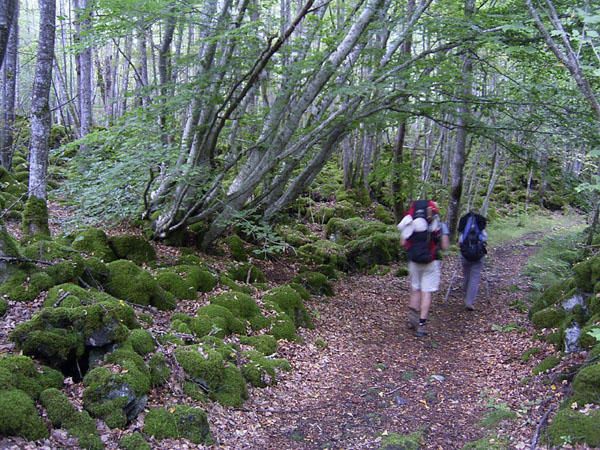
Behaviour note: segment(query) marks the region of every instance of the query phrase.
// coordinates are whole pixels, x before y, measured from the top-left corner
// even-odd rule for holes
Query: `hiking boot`
[[[426,326],[425,324],[418,324],[416,328],[415,335],[417,337],[423,337],[427,335]]]
[[[419,311],[416,310],[412,308],[408,308],[407,326],[408,328],[414,330],[416,329],[419,323]]]
[[[468,311],[474,311],[475,309],[473,305],[466,305],[465,308]]]

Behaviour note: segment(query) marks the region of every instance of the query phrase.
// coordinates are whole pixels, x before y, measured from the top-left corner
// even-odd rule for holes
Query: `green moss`
[[[540,362],[537,366],[533,368],[532,373],[536,375],[544,373],[558,365],[562,359],[556,356],[552,355],[547,357]]]
[[[334,295],[333,288],[326,276],[318,272],[303,272],[294,278],[293,281],[300,284],[306,288],[311,294],[318,295],[323,295],[330,296]]]
[[[298,283],[292,282],[293,283],[289,283],[289,286],[295,290],[300,296],[302,300],[306,300],[310,299],[310,294],[308,290],[302,285]]]
[[[131,235],[121,235],[108,238],[108,244],[118,259],[125,259],[130,260],[139,265],[151,262],[156,260],[156,252],[151,244],[142,237]]]
[[[71,282],[77,282],[84,273],[85,267],[82,259],[76,257],[75,259],[63,261],[54,264],[46,269],[45,271],[52,280],[53,284],[59,284]]]
[[[15,388],[24,392],[33,399],[37,399],[41,392],[48,388],[60,388],[63,384],[63,377],[61,373],[46,366],[40,366],[27,356],[13,355],[0,358],[0,390],[12,389]]]
[[[186,373],[192,377],[202,380],[213,392],[220,384],[224,375],[224,359],[221,353],[211,348],[206,348],[203,346],[186,346],[175,349],[175,356],[178,362]]]
[[[298,250],[298,254],[301,259],[307,263],[314,264],[322,264],[331,265],[340,268],[344,268],[346,265],[346,252],[343,246],[329,240],[317,240],[315,242],[301,246]]]
[[[148,362],[148,366],[150,371],[150,377],[152,386],[161,386],[165,384],[169,379],[171,372],[171,370],[167,363],[166,357],[161,353],[155,353]]]
[[[534,313],[531,320],[534,326],[538,328],[554,328],[559,326],[561,322],[565,319],[566,315],[565,310],[553,307],[548,307]]]
[[[198,316],[205,315],[212,319],[222,318],[225,322],[225,333],[230,334],[234,333],[241,334],[246,334],[246,327],[245,322],[239,319],[227,308],[218,304],[211,304],[201,307],[197,312]]]
[[[342,219],[334,218],[327,223],[326,230],[326,235],[329,237],[333,237],[335,242],[342,244],[342,245],[350,241],[369,236],[376,233],[395,232],[394,228],[379,222],[367,221],[361,218],[354,217],[347,219]]]
[[[351,268],[361,270],[376,265],[385,265],[400,258],[400,235],[396,232],[378,232],[349,242],[345,246],[347,258]]]
[[[467,442],[462,448],[462,450],[505,450],[508,448],[510,448],[509,443],[506,438],[501,437],[494,435],[490,435],[492,436],[487,436],[476,441]]]
[[[276,339],[271,335],[260,335],[256,336],[244,336],[240,337],[240,343],[254,347],[258,351],[264,355],[271,355],[276,353],[278,344]]]
[[[110,272],[106,264],[102,262],[99,258],[91,257],[83,260],[84,271],[80,278],[80,281],[94,288],[101,288],[109,280]]]
[[[267,333],[272,335],[276,340],[282,339],[290,341],[295,341],[297,338],[296,332],[296,328],[292,319],[286,314],[282,312],[271,318],[270,319],[270,325],[268,329],[267,328]]]
[[[494,428],[498,425],[503,421],[508,420],[513,420],[517,418],[517,414],[513,411],[505,404],[497,404],[490,408],[489,407],[485,415],[480,422],[481,426],[488,428]]]
[[[245,380],[238,368],[231,364],[227,364],[224,369],[223,374],[223,378],[221,382],[216,388],[212,394],[211,397],[224,406],[238,407],[242,406],[244,401],[248,398],[248,394]]]
[[[374,216],[377,220],[386,224],[391,225],[395,224],[395,219],[393,213],[380,204],[377,204],[374,211]]]
[[[127,339],[126,344],[130,344],[134,351],[140,355],[144,356],[154,351],[156,348],[153,337],[147,330],[137,329],[132,331]]]
[[[244,358],[248,360],[241,368],[241,372],[245,379],[252,385],[256,387],[264,387],[276,384],[276,370],[278,369],[290,371],[291,367],[288,361],[284,359],[268,358],[262,353],[258,351],[250,351],[243,354]]]
[[[521,356],[521,360],[525,362],[527,362],[535,355],[539,354],[542,350],[538,347],[534,347],[525,351]]]
[[[7,232],[3,222],[0,219],[0,252],[2,252],[4,256],[13,257],[19,257],[21,256],[18,245],[15,239]]]
[[[555,283],[543,291],[534,301],[529,313],[530,318],[535,313],[559,302],[565,299],[569,294],[574,292],[575,283],[573,279],[566,280],[562,280]]]
[[[56,389],[48,389],[41,393],[40,399],[42,404],[46,410],[50,421],[55,428],[64,428],[73,436],[78,438],[80,448],[96,450],[105,448],[98,434],[95,422],[86,411],[80,412],[71,404],[66,395]]]
[[[213,297],[210,299],[210,303],[222,306],[228,309],[233,313],[235,317],[249,319],[260,314],[260,309],[252,297],[246,294],[238,292],[226,292]]]
[[[23,271],[16,271],[10,278],[0,285],[0,296],[6,297],[10,300],[16,301],[27,302],[34,300],[41,292],[46,290],[53,286],[54,282],[49,275],[43,272],[35,272],[30,274]]]
[[[23,391],[16,389],[0,390],[0,434],[6,436],[20,436],[30,440],[35,440],[45,438],[49,436],[48,431],[43,421],[39,415],[31,398]]]
[[[151,305],[163,310],[173,309],[176,305],[174,297],[169,293],[163,290],[155,279],[147,272],[141,269],[131,261],[123,260],[118,260],[112,262],[107,265],[110,273],[109,279],[105,286],[107,292],[116,297],[130,302],[142,305]]]
[[[600,328],[600,320],[590,320],[590,324],[582,328],[578,341],[580,348],[588,350],[597,345],[598,341],[592,334],[589,334],[592,330]]]
[[[575,273],[575,280],[577,287],[586,292],[593,292],[595,283],[600,279],[600,255],[596,255],[574,266],[573,269]]]
[[[145,418],[143,432],[159,440],[170,438],[176,439],[183,438],[187,439],[196,444],[204,443],[209,444],[212,442],[206,413],[202,409],[179,405],[166,408],[151,408]]]
[[[263,273],[259,268],[252,264],[248,263],[243,263],[232,266],[227,272],[229,277],[234,280],[243,282],[252,283],[258,282],[261,283],[266,282],[266,278]]]
[[[25,238],[29,239],[36,238],[50,238],[50,232],[48,224],[48,212],[46,200],[31,195],[26,202],[22,219],[22,230]]]
[[[281,286],[273,289],[266,293],[263,299],[266,302],[271,302],[279,306],[288,316],[292,318],[296,327],[314,328],[314,327],[310,316],[304,305],[301,297],[291,286]]]
[[[80,254],[75,250],[66,244],[66,242],[59,240],[38,240],[25,247],[22,252],[24,257],[31,259],[49,261],[53,261],[59,259],[67,259]]]
[[[596,363],[580,370],[574,378],[572,387],[574,392],[573,401],[577,401],[581,405],[591,403],[600,404],[600,363]]]
[[[248,256],[246,250],[244,246],[244,241],[237,235],[231,235],[224,240],[228,248],[230,253],[234,260],[244,262],[248,260]]]
[[[108,238],[104,231],[99,229],[91,228],[78,234],[74,239],[72,243],[72,247],[91,256],[99,258],[103,262],[109,262],[113,261],[117,258],[108,243]]]
[[[548,428],[549,441],[552,446],[561,446],[567,443],[572,444],[586,444],[592,447],[596,447],[600,446],[600,428],[598,425],[600,422],[600,410],[594,410],[586,414],[580,412],[570,408],[566,408],[558,411]]]
[[[282,237],[285,242],[295,247],[299,247],[310,243],[319,239],[317,235],[310,231],[305,225],[301,224],[296,224],[293,226],[283,225],[277,226],[276,231],[278,235]]]
[[[186,265],[180,265],[165,269],[158,274],[157,281],[161,287],[174,295],[178,298],[187,299],[195,299],[197,291],[208,292],[214,288],[217,282],[216,277],[211,273],[198,266]]]
[[[133,433],[122,437],[119,442],[119,447],[124,450],[151,450],[150,444],[145,440],[142,434],[138,432]]]
[[[390,433],[382,436],[381,442],[379,450],[418,450],[421,448],[423,440],[423,436],[422,432],[413,432],[415,433],[408,434]]]
[[[231,290],[236,292],[240,292],[249,295],[253,293],[253,289],[248,286],[244,286],[240,285],[233,280],[227,276],[222,274],[219,281],[223,286],[227,287]]]
[[[65,283],[53,287],[48,291],[48,295],[44,303],[44,307],[76,307],[92,301],[90,293],[83,288],[73,283]]]

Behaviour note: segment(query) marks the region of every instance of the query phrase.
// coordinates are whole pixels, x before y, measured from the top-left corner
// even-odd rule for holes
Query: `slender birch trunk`
[[[1,71],[2,87],[2,116],[0,116],[0,165],[10,171],[12,166],[15,114],[16,87],[18,60],[19,27],[18,26],[19,6],[17,1],[13,14],[12,25],[10,29],[4,60]]]

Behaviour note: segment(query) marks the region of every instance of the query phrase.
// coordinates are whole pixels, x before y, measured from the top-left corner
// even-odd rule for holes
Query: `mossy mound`
[[[26,356],[16,355],[11,355],[0,358],[0,390],[18,389],[24,392],[33,399],[37,399],[42,391],[49,388],[62,388],[64,379],[61,373],[48,367],[37,364],[30,358]]]
[[[573,269],[575,273],[575,282],[578,288],[585,292],[589,292],[590,293],[594,291],[594,287],[600,278],[600,255],[596,255],[585,260],[574,266]]]
[[[282,237],[285,242],[295,247],[300,247],[302,246],[318,240],[320,238],[314,233],[304,224],[296,224],[292,226],[286,225],[281,225],[276,228],[277,234]]]
[[[153,278],[150,274],[139,267],[131,261],[125,260],[118,260],[107,264],[110,273],[108,281],[105,285],[106,291],[115,297],[125,300],[129,302],[146,306],[151,305],[161,310],[175,309],[176,304],[174,296],[161,288],[157,280]]]
[[[99,437],[95,422],[86,411],[79,412],[70,402],[64,393],[56,389],[47,389],[40,395],[40,400],[47,412],[49,420],[55,428],[65,428],[70,434],[78,439],[78,443],[81,448],[95,450],[103,449],[104,445]]]
[[[191,377],[191,381],[199,385],[208,392],[210,398],[226,406],[241,406],[247,397],[247,387],[239,369],[227,361],[223,354],[223,349],[215,348],[207,343],[199,345],[180,347],[176,349],[175,356],[178,362],[187,374]]]
[[[196,444],[210,444],[212,441],[206,413],[202,409],[181,405],[178,405],[166,408],[151,408],[145,418],[143,432],[159,440],[170,438],[177,439],[182,438],[187,439]]]
[[[290,286],[279,286],[267,292],[263,298],[264,303],[274,303],[290,317],[292,318],[296,327],[314,328],[314,326],[311,318],[303,303],[302,299],[298,293]]]
[[[108,244],[114,253],[117,259],[126,259],[132,261],[138,265],[155,261],[156,259],[156,252],[153,246],[148,241],[141,237],[132,235],[121,235],[108,238]]]
[[[245,322],[237,318],[231,310],[224,306],[214,303],[212,304],[206,305],[198,309],[197,313],[197,317],[201,317],[205,316],[213,320],[213,323],[220,323],[224,325],[223,329],[227,335],[232,333],[241,334],[246,334],[246,326]]]
[[[303,286],[313,295],[320,295],[333,296],[334,294],[333,288],[326,275],[319,272],[309,272],[311,271],[301,273],[293,279],[293,282],[297,283]]]
[[[133,329],[130,333],[126,341],[125,340],[125,345],[130,346],[138,355],[145,356],[151,353],[156,349],[156,345],[152,336],[151,333],[146,330],[140,329]]]
[[[238,292],[226,292],[210,298],[210,303],[213,304],[222,306],[228,309],[233,313],[235,317],[247,319],[250,319],[260,314],[260,309],[253,298],[246,294]]]
[[[574,280],[572,279],[558,281],[547,288],[535,299],[529,313],[529,317],[532,317],[536,312],[558,303],[574,292],[575,284]]]
[[[235,261],[244,262],[248,260],[248,255],[244,245],[244,241],[237,235],[231,235],[225,239],[225,244],[227,245],[229,252]]]
[[[248,361],[241,366],[242,374],[247,382],[256,387],[264,387],[274,385],[276,382],[276,369],[290,371],[291,367],[288,361],[284,359],[268,358],[262,353],[258,351],[250,351],[248,352],[244,352],[243,357]]]
[[[532,369],[532,374],[537,375],[544,373],[549,370],[553,368],[559,364],[561,360],[558,356],[551,355],[542,360],[537,366]]]
[[[249,295],[253,293],[252,287],[245,285],[241,285],[236,282],[229,277],[223,274],[221,274],[219,281],[222,285],[230,289],[231,291],[244,293]]]
[[[23,391],[16,389],[10,389],[6,390],[0,390],[0,435],[9,436],[20,436],[30,440],[35,440],[45,438],[49,436],[48,431],[42,419],[39,415],[35,407],[33,400]]]
[[[46,299],[44,302],[44,307],[75,307],[93,303],[93,295],[87,290],[73,283],[65,283],[52,287],[49,291]]]
[[[182,299],[195,299],[197,291],[204,292],[209,292],[216,286],[217,282],[216,278],[213,274],[199,266],[189,265],[181,265],[172,267],[161,269],[158,274],[156,279],[161,287],[172,294],[177,298]]]
[[[84,271],[80,278],[79,282],[86,284],[83,284],[97,289],[101,289],[104,284],[109,280],[110,272],[107,265],[98,258],[94,257],[91,257],[83,260]]]
[[[261,283],[266,282],[266,277],[260,269],[254,265],[249,263],[241,263],[233,266],[229,269],[227,273],[230,278],[237,281],[248,283]]]
[[[351,269],[361,270],[372,266],[389,264],[390,262],[399,260],[400,256],[400,234],[396,232],[377,232],[370,235],[349,242],[345,245],[347,258]]]
[[[151,383],[153,387],[160,386],[164,385],[169,379],[171,372],[171,370],[167,362],[165,355],[161,353],[155,353],[148,362],[148,366],[150,371],[150,377]]]
[[[48,222],[48,210],[46,200],[31,195],[26,201],[22,217],[22,228],[24,239],[28,240],[41,239],[50,239],[50,232]]]
[[[378,203],[374,210],[374,216],[376,220],[385,224],[390,225],[395,224],[395,218],[392,212],[382,205]]]
[[[0,286],[0,296],[7,298],[13,301],[28,302],[33,300],[42,292],[48,289],[54,285],[53,279],[45,272],[36,272],[30,273],[23,271],[17,271]]]
[[[67,260],[56,263],[47,268],[45,272],[52,280],[53,284],[59,284],[71,282],[76,283],[83,276],[85,269],[84,261],[82,258],[76,257],[70,260]]]
[[[266,335],[248,336],[244,336],[240,337],[240,343],[243,344],[252,346],[256,350],[265,355],[271,355],[276,353],[278,344],[277,343],[277,339],[271,335],[265,334]]]
[[[566,313],[563,309],[554,307],[548,307],[533,314],[531,320],[534,326],[538,328],[557,328],[566,317]]]
[[[408,434],[390,433],[382,437],[381,444],[378,450],[419,450],[422,448],[423,438],[423,432],[415,432]]]
[[[86,230],[85,230],[76,235],[71,245],[75,249],[97,258],[106,263],[117,259],[112,249],[109,245],[107,236],[104,231],[100,229],[91,228]]]
[[[592,365],[585,367],[578,372],[573,381],[573,385],[572,385],[574,393],[571,399],[571,402],[576,401],[579,405],[592,404],[590,403],[600,404],[600,363],[596,363]]]
[[[327,224],[326,229],[326,233],[329,238],[338,243],[344,244],[350,241],[370,236],[377,233],[395,232],[394,228],[381,222],[369,221],[356,217],[346,219],[332,218]]]
[[[317,264],[330,265],[342,269],[346,267],[346,252],[343,246],[329,240],[317,240],[315,242],[301,246],[298,250],[299,257],[305,262],[309,264]]]
[[[22,252],[23,256],[30,259],[46,261],[52,261],[60,259],[68,259],[73,257],[79,255],[79,252],[75,250],[70,246],[69,246],[65,240],[58,239],[56,240],[39,240],[32,243],[23,248]]]
[[[151,447],[145,439],[142,434],[138,432],[133,433],[122,437],[119,442],[119,448],[123,450],[151,450]]]
[[[554,446],[561,446],[565,444],[565,439],[568,439],[568,444],[585,444],[595,448],[600,446],[600,426],[597,425],[600,423],[600,410],[593,410],[586,414],[570,408],[565,408],[558,411],[558,412],[548,427],[549,443]]]
[[[65,307],[49,308],[44,308],[27,322],[18,325],[12,333],[11,338],[24,353],[43,360],[53,367],[68,370],[67,366],[73,367],[84,354],[87,348],[99,348],[111,344],[122,342],[129,336],[129,329],[137,326],[133,310],[129,306],[119,302],[100,302],[93,305],[70,308]]]

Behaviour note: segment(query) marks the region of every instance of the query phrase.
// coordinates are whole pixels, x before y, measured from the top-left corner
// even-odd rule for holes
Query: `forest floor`
[[[335,283],[335,297],[312,297],[306,305],[314,312],[315,328],[298,330],[302,340],[296,343],[282,342],[277,356],[289,359],[293,370],[281,373],[277,385],[261,389],[250,388],[250,399],[240,408],[226,408],[215,403],[207,407],[215,449],[376,449],[393,433],[422,433],[422,449],[461,449],[466,443],[480,440],[478,448],[531,448],[531,441],[539,442],[540,421],[545,422],[549,413],[566,395],[567,385],[554,383],[550,374],[532,376],[532,368],[555,350],[535,337],[523,308],[514,307],[526,299],[531,288],[529,279],[521,274],[527,261],[538,249],[535,241],[543,235],[537,232],[490,249],[475,312],[466,311],[463,305],[458,256],[450,255],[443,262],[441,289],[434,297],[426,337],[417,339],[406,326],[406,312],[409,294],[408,280],[389,274],[380,276],[359,274],[346,276]],[[10,351],[12,346],[7,339],[8,331],[32,313],[40,302],[10,311],[0,325],[0,352]],[[71,448],[63,435],[55,433],[37,446],[18,439],[0,440],[0,448]],[[107,448],[117,448],[117,442],[124,433],[141,429],[144,420],[140,417],[125,430],[100,430]],[[293,275],[293,270],[283,270],[281,261],[262,265],[270,279],[282,283]],[[188,442],[150,440],[152,448],[202,448]],[[183,398],[172,397],[165,391],[152,396],[148,406],[171,402],[186,402]],[[577,364],[582,361],[583,355],[570,355],[561,365]],[[534,346],[541,350],[525,362],[522,354]],[[153,328],[169,325],[166,316],[157,319]],[[68,390],[75,397],[82,392],[80,382]]]

